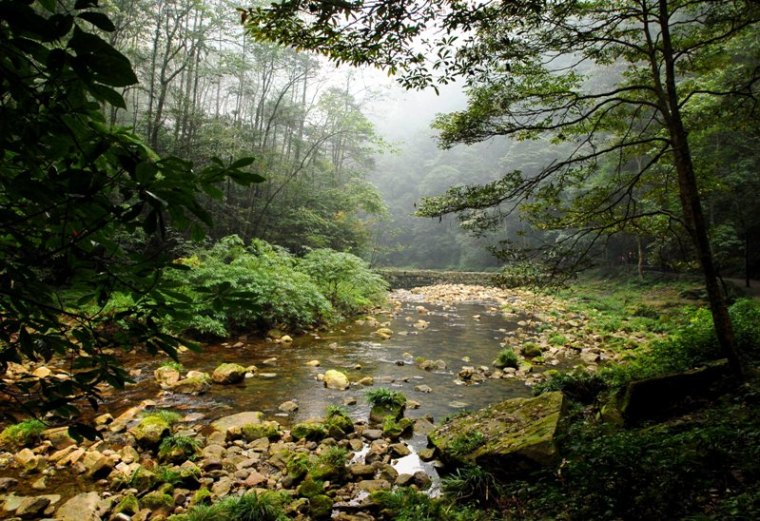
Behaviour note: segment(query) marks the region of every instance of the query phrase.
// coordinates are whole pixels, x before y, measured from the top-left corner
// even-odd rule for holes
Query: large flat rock
[[[429,442],[439,450],[444,462],[455,465],[474,463],[501,475],[517,475],[557,463],[557,450],[555,439],[560,421],[565,408],[565,401],[561,392],[551,392],[532,398],[517,398],[498,403],[468,415],[456,418],[446,423],[429,434]]]
[[[247,411],[219,418],[211,424],[212,428],[225,434],[226,439],[230,439],[241,436],[243,426],[253,424],[259,424],[264,414],[258,411]]]

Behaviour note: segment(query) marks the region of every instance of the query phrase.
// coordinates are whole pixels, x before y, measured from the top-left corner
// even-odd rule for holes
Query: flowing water
[[[137,385],[118,395],[108,406],[115,413],[146,398],[157,399],[159,407],[167,407],[204,414],[207,420],[245,410],[263,411],[266,419],[275,419],[286,425],[307,419],[321,417],[329,404],[342,405],[348,396],[356,398],[357,404],[346,407],[354,419],[367,418],[369,409],[364,395],[369,388],[384,387],[403,392],[407,397],[421,403],[420,408],[406,412],[409,417],[428,416],[437,420],[464,409],[473,410],[497,401],[530,394],[530,389],[517,379],[489,379],[480,384],[466,385],[456,377],[462,366],[489,366],[501,348],[499,344],[505,332],[517,327],[515,322],[508,322],[489,303],[468,303],[445,307],[425,304],[429,312],[421,316],[415,308],[422,303],[408,300],[394,313],[374,317],[395,332],[390,339],[382,340],[372,334],[379,326],[365,323],[348,323],[330,332],[298,337],[289,346],[261,340],[244,341],[242,346],[230,347],[238,342],[204,346],[201,352],[180,355],[184,369],[212,372],[219,363],[230,362],[259,367],[258,375],[238,385],[214,386],[210,393],[198,397],[161,393],[151,374],[158,363],[152,360],[135,361],[133,367],[141,371],[137,378]],[[345,391],[329,390],[316,377],[328,369],[337,369],[347,374],[352,382],[368,376],[375,380],[372,387],[354,386]],[[416,366],[415,359],[421,358],[446,361],[447,370],[426,371]],[[300,408],[289,415],[278,410],[280,403],[294,400]],[[413,324],[420,319],[429,323],[427,329],[416,329]],[[429,393],[416,391],[414,387],[425,384],[433,390]],[[321,367],[307,366],[309,360],[320,360]]]

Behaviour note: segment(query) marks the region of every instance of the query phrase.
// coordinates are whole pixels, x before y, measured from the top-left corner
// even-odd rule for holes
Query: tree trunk
[[[665,67],[665,89],[660,89],[662,111],[665,118],[673,149],[674,159],[678,180],[680,200],[687,229],[694,243],[702,269],[716,333],[721,349],[735,375],[741,379],[744,375],[744,369],[736,347],[733,327],[724,294],[720,287],[717,270],[712,254],[700,198],[686,131],[682,121],[676,84],[675,56],[669,29],[670,15],[667,0],[659,0],[659,23],[661,31],[662,54]],[[655,79],[658,83],[660,78],[658,73]]]

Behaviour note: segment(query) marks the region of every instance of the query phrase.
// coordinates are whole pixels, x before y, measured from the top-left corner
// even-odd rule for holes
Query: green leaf
[[[117,108],[126,109],[127,105],[123,96],[111,88],[104,85],[99,85],[96,83],[90,86],[90,93],[92,93],[93,97],[99,101],[103,101]]]
[[[111,32],[115,31],[115,27],[113,23],[108,16],[102,13],[98,12],[86,11],[88,12],[79,13],[77,17],[85,20],[91,23],[98,28],[106,32]]]
[[[104,40],[95,34],[85,32],[76,26],[72,37],[67,45],[77,54],[77,65],[90,73],[95,81],[114,87],[123,87],[135,84],[138,80],[128,59]],[[86,81],[87,74],[80,72],[80,76],[85,76]]]

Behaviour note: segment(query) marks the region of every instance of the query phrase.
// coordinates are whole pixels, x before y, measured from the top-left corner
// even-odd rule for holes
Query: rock
[[[339,390],[343,390],[347,389],[350,385],[348,377],[343,373],[339,371],[331,369],[327,371],[324,376],[324,385],[329,389]]]
[[[350,475],[355,478],[370,478],[374,477],[375,471],[375,467],[371,465],[358,463],[349,466],[348,469]]]
[[[362,378],[356,382],[356,385],[368,386],[372,386],[374,383],[374,378],[370,376],[367,376]]]
[[[319,441],[323,439],[327,436],[327,430],[322,423],[311,421],[298,423],[291,428],[291,436],[296,440]]]
[[[418,451],[418,455],[422,461],[429,462],[427,461],[432,461],[435,457],[435,449],[433,448],[423,448]]]
[[[291,337],[288,335],[284,335],[280,337],[279,342],[283,344],[291,344],[293,341],[292,337]]]
[[[6,492],[16,487],[19,483],[17,479],[8,477],[2,477],[0,480],[0,492]]]
[[[223,417],[211,423],[211,426],[214,430],[224,434],[226,441],[240,437],[242,433],[242,426],[261,423],[261,418],[263,417],[263,413],[256,411],[247,411]]]
[[[418,392],[426,393],[430,393],[432,392],[432,388],[430,386],[423,384],[414,387],[414,390]]]
[[[447,363],[443,360],[423,360],[418,364],[419,368],[428,371],[433,371],[435,370],[440,371],[444,371],[448,369]]]
[[[426,436],[436,428],[432,422],[425,418],[418,418],[414,420],[414,424],[413,429],[415,434]]]
[[[354,397],[348,396],[350,397],[346,397],[342,400],[343,405],[350,406],[356,405],[358,402],[356,398]]]
[[[83,461],[86,470],[85,473],[86,477],[93,479],[98,479],[102,477],[106,477],[114,469],[114,463],[112,459],[96,451],[91,451],[86,454]]]
[[[382,438],[383,433],[381,429],[366,429],[362,432],[362,436],[368,440],[376,440]]]
[[[157,448],[162,439],[171,433],[171,428],[168,422],[164,419],[158,416],[147,416],[140,421],[135,427],[129,429],[129,433],[133,435],[137,444],[142,447],[150,449]]]
[[[212,494],[217,497],[221,497],[227,495],[230,491],[234,483],[233,479],[227,476],[223,476],[212,486],[211,490]]]
[[[253,488],[258,486],[263,483],[267,483],[268,477],[254,470],[248,476],[243,482],[243,486],[246,488]]]
[[[154,378],[161,387],[171,387],[181,380],[181,373],[177,368],[170,366],[161,366],[154,371]]]
[[[534,343],[528,343],[522,346],[522,355],[526,358],[535,358],[541,356],[542,352],[543,352],[542,348],[538,345]]]
[[[432,483],[432,481],[428,474],[421,470],[416,472],[415,472],[413,476],[413,480],[414,484],[418,486],[420,490],[424,490],[430,487]]]
[[[274,329],[270,329],[266,334],[266,337],[275,340],[280,339],[283,335],[282,331],[278,330],[280,329],[272,328]]]
[[[273,440],[279,439],[281,437],[280,424],[275,421],[264,421],[257,424],[247,424],[241,427],[242,436],[246,441],[251,442],[262,439]]]
[[[675,373],[631,382],[627,385],[624,395],[618,398],[617,405],[624,420],[628,424],[635,424],[641,421],[651,419],[657,419],[667,415],[669,411],[683,405],[688,402],[687,398],[710,398],[719,395],[723,387],[729,384],[730,369],[726,360],[720,360],[703,367],[679,373]]]
[[[211,377],[213,381],[218,384],[233,384],[238,383],[244,380],[246,372],[246,368],[239,364],[233,363],[223,363],[215,369]]]
[[[380,328],[374,332],[374,335],[377,336],[383,340],[387,340],[388,339],[393,335],[393,331],[389,328],[383,327],[384,328]]]
[[[557,456],[555,437],[560,419],[564,412],[564,398],[562,392],[549,392],[533,398],[518,398],[498,403],[476,412],[450,421],[429,434],[429,441],[441,454],[443,461],[461,464],[473,462],[498,474],[519,475],[555,463]]]
[[[407,445],[403,443],[390,444],[389,449],[392,455],[397,458],[406,456],[412,453]]]
[[[52,374],[52,372],[49,368],[45,366],[43,366],[36,368],[31,374],[37,378],[42,379],[46,378]]]
[[[101,521],[101,517],[98,513],[98,508],[100,500],[100,495],[96,492],[79,493],[67,501],[56,511],[55,518],[59,521]]]
[[[278,409],[283,412],[285,412],[289,413],[297,411],[299,408],[298,404],[294,401],[286,401],[279,405]]]
[[[329,519],[331,516],[334,503],[332,499],[328,496],[323,494],[319,494],[309,499],[309,511],[311,518],[316,520]]]
[[[385,480],[366,480],[360,481],[357,485],[357,489],[366,492],[371,493],[383,490],[390,490],[391,486],[391,483]]]
[[[321,364],[322,363],[318,360],[311,360],[307,362],[306,365],[310,367],[319,367]]]
[[[173,392],[184,394],[198,395],[206,393],[210,390],[212,381],[210,376],[206,373],[192,374],[198,372],[189,372],[187,377],[179,381],[170,388]]]
[[[24,448],[16,453],[14,456],[14,461],[21,467],[23,471],[28,472],[34,471],[40,468],[44,461],[42,457],[36,454],[30,448]]]
[[[30,497],[24,497],[19,503],[15,511],[15,515],[20,517],[23,519],[39,519],[43,517],[42,515],[46,508],[50,505],[51,501],[49,497],[41,496],[32,496]]]

